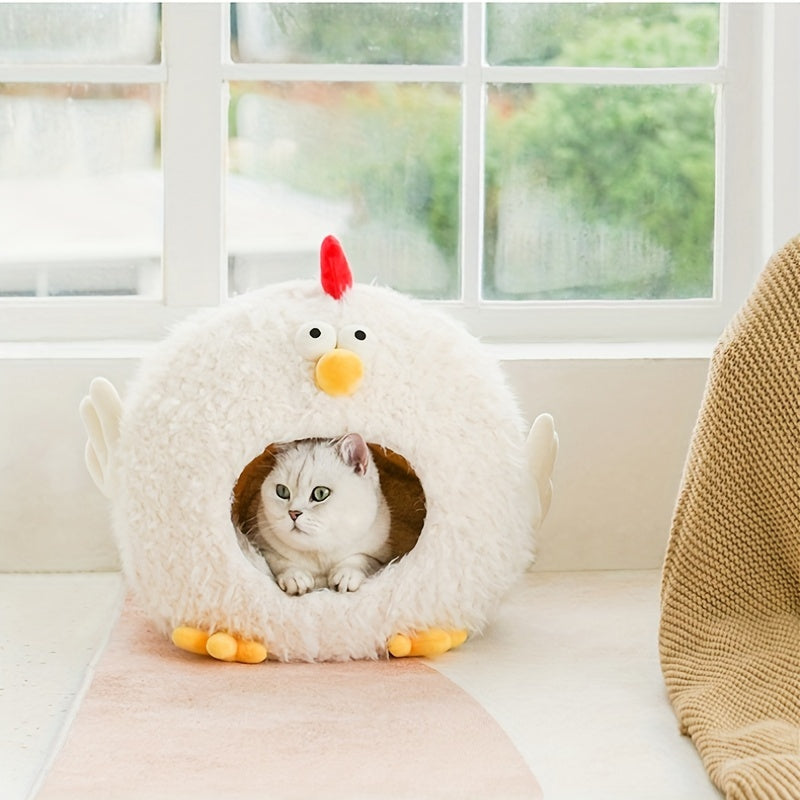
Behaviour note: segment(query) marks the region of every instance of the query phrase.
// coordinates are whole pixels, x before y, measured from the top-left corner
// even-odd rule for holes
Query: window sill
[[[594,361],[611,360],[708,360],[713,352],[716,340],[708,340],[668,340],[656,342],[557,342],[531,343],[493,343],[485,345],[499,361],[567,361],[590,360]]]
[[[12,361],[17,360],[81,360],[104,359],[141,359],[153,351],[158,343],[154,341],[138,340],[103,340],[99,341],[73,341],[53,342],[49,341],[35,342],[0,342],[0,360]]]
[[[708,340],[637,342],[488,343],[483,346],[499,361],[572,361],[699,360],[708,360],[713,352],[715,341]],[[45,360],[140,359],[150,354],[159,343],[147,340],[103,340],[98,341],[30,342],[0,342],[0,360]]]

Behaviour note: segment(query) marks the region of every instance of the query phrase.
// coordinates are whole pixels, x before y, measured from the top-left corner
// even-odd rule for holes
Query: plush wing
[[[534,489],[539,500],[539,514],[535,522],[537,528],[541,525],[549,509],[552,496],[552,474],[558,451],[559,443],[558,436],[555,430],[553,418],[548,414],[541,414],[535,420],[527,437],[526,446],[529,467]]]
[[[109,498],[113,492],[112,469],[113,463],[113,452],[119,436],[119,428],[122,411],[122,405],[115,387],[105,378],[95,378],[90,385],[89,394],[82,399],[79,409],[80,416],[88,437],[85,450],[85,460],[88,471],[101,492]]]

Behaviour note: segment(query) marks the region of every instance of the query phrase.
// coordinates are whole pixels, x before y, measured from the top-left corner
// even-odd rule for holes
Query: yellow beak
[[[315,369],[315,378],[318,388],[332,396],[344,396],[353,394],[360,386],[364,373],[364,367],[361,359],[356,353],[345,349],[337,348],[326,353],[317,361]]]

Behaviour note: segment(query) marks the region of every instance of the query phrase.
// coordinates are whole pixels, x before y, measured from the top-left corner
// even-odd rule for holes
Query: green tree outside
[[[489,151],[487,176],[487,227],[492,230],[495,198],[511,169],[527,173],[532,186],[546,184],[588,219],[633,226],[671,254],[671,267],[655,286],[612,285],[588,288],[593,295],[624,296],[631,290],[658,297],[708,296],[711,292],[714,206],[714,89],[706,86],[598,86],[548,85],[513,87],[502,95],[511,109],[489,115]],[[574,16],[569,22],[577,28],[560,51],[548,54],[550,64],[577,66],[624,64],[636,67],[657,64],[702,64],[710,59],[717,41],[717,9],[712,6],[655,6],[640,12],[637,19],[624,18],[625,6],[611,8],[613,13],[600,24],[588,17]],[[581,29],[591,28],[591,36],[583,37]]]
[[[613,284],[573,288],[567,296],[650,297],[707,296],[711,290],[714,201],[714,89],[706,86],[597,86],[544,84],[490,87],[487,114],[485,254],[487,291],[492,294],[499,200],[511,174],[526,177],[532,190],[543,185],[587,221],[631,227],[669,254],[669,267],[653,285]],[[386,221],[410,220],[425,230],[452,268],[455,287],[459,247],[460,99],[454,88],[443,85],[393,84],[354,85],[334,84],[328,102],[315,105],[314,117],[323,134],[303,151],[303,170],[287,170],[283,178],[300,189],[334,197],[355,198],[355,207]],[[489,4],[489,55],[509,50],[507,62],[579,66],[662,66],[715,64],[718,41],[718,8],[709,4]],[[429,16],[424,37],[408,26],[387,27],[378,3],[357,28],[336,3],[281,10],[281,23],[300,53],[312,49],[320,62],[347,62],[352,51],[382,53],[376,59],[428,58],[431,52],[452,48],[454,6],[446,8],[448,17]],[[285,95],[286,86],[261,85],[255,90],[267,96]],[[508,9],[527,13],[500,28]],[[296,14],[303,8],[302,26],[284,15]],[[407,50],[416,36],[421,50]],[[514,34],[508,42],[494,30]]]

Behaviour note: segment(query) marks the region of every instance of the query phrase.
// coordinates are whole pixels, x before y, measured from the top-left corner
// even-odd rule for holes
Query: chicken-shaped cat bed
[[[328,236],[321,246],[321,281],[293,281],[264,288],[182,322],[144,363],[122,402],[111,383],[96,378],[80,409],[88,434],[86,463],[97,485],[111,499],[113,526],[126,579],[138,605],[179,647],[223,659],[257,663],[269,655],[278,660],[341,660],[441,653],[482,629],[495,605],[529,565],[533,555],[533,535],[549,507],[557,439],[550,416],[543,413],[528,432],[498,366],[475,339],[454,322],[421,302],[382,287],[355,284],[338,240]],[[280,447],[305,440],[335,441],[356,431],[368,446],[390,514],[391,555],[352,589],[323,586],[294,594],[281,588],[252,535],[264,486]]]

